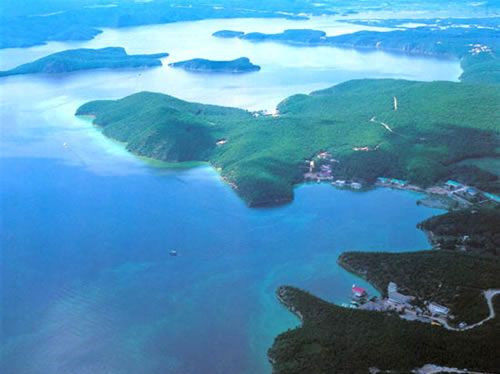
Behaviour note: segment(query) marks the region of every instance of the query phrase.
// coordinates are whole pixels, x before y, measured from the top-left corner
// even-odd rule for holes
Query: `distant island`
[[[221,38],[235,38],[243,36],[245,33],[241,31],[225,30],[221,30],[212,34],[213,36]]]
[[[169,66],[176,68],[182,68],[187,71],[193,72],[210,73],[229,73],[233,74],[254,72],[260,70],[260,66],[251,63],[249,59],[245,57],[240,58],[228,61],[217,61],[198,58],[185,61],[182,61],[169,64]]]
[[[224,30],[218,31],[212,34],[213,36],[221,38],[237,38],[254,42],[271,41],[276,41],[289,44],[314,45],[323,44],[326,39],[326,33],[320,30],[302,29],[288,29],[281,33],[271,34],[266,34],[258,32],[245,33],[240,31]]]
[[[0,77],[15,75],[26,74],[44,73],[47,74],[64,73],[83,70],[97,69],[154,67],[162,65],[161,58],[168,56],[168,53],[163,53],[144,55],[128,55],[123,47],[109,47],[100,49],[80,49],[68,50],[52,54],[32,62],[21,65],[13,69],[5,71],[0,71]]]

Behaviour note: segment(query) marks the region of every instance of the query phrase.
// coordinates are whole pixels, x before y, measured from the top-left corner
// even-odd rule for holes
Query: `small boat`
[[[177,254],[178,254],[176,250],[172,250],[169,252],[170,256],[177,256]]]

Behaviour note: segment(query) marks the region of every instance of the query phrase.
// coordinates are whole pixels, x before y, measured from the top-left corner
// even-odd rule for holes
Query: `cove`
[[[170,171],[151,169],[141,175],[101,176],[51,159],[3,158],[0,163],[3,182],[1,201],[2,210],[1,235],[3,286],[2,311],[4,326],[2,371],[22,373],[48,372],[185,373],[258,373],[271,371],[265,353],[277,334],[297,325],[298,321],[276,301],[274,294],[276,287],[283,284],[298,286],[336,303],[348,302],[352,282],[376,292],[364,282],[341,269],[336,263],[337,256],[345,250],[390,251],[416,250],[428,247],[425,236],[414,225],[439,211],[415,205],[419,194],[382,189],[361,193],[337,190],[328,185],[303,185],[297,188],[295,200],[290,204],[279,208],[249,209],[209,167]],[[178,249],[178,257],[168,256],[171,248]]]

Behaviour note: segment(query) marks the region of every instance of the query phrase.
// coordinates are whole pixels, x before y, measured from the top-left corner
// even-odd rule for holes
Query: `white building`
[[[397,287],[396,283],[390,281],[387,288],[388,292],[388,301],[394,304],[407,304],[411,302],[414,298],[413,296],[408,296],[397,292]]]
[[[447,315],[449,312],[449,308],[446,307],[435,303],[431,302],[428,306],[429,311],[434,315]]]

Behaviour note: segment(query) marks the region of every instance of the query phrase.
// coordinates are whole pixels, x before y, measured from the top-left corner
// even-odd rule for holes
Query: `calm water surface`
[[[274,209],[248,209],[210,167],[174,170],[154,168],[125,152],[121,146],[104,138],[90,123],[73,117],[74,110],[87,100],[118,97],[141,90],[159,91],[196,101],[270,110],[287,95],[314,90],[356,77],[401,77],[424,80],[441,79],[455,80],[461,72],[457,62],[392,56],[379,52],[366,54],[332,48],[297,48],[270,43],[254,44],[236,40],[221,40],[210,37],[212,32],[226,27],[246,31],[278,32],[289,27],[310,27],[323,29],[332,34],[352,31],[355,26],[338,24],[324,17],[306,22],[275,20],[218,20],[105,31],[101,36],[87,43],[52,43],[40,47],[0,51],[0,63],[5,68],[59,50],[75,47],[125,46],[132,53],[168,51],[171,55],[165,62],[195,57],[230,58],[246,55],[263,67],[261,72],[246,76],[191,75],[168,67],[137,71],[99,71],[49,77],[43,75],[6,78],[0,81],[0,215],[2,352],[1,373],[269,373],[266,352],[276,335],[299,322],[275,301],[274,290],[281,284],[297,285],[336,303],[347,302],[353,282],[372,288],[336,266],[337,256],[344,250],[398,251],[428,248],[425,237],[414,225],[438,211],[416,206],[419,195],[379,189],[366,193],[336,190],[327,185],[305,185],[297,188],[294,203]],[[170,257],[168,251],[177,248],[179,257]]]

